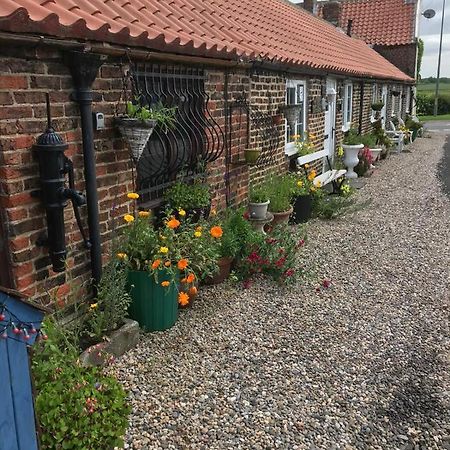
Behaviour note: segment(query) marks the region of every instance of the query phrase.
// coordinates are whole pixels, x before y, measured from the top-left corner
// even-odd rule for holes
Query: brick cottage
[[[413,80],[360,40],[352,38],[325,21],[282,0],[194,0],[169,2],[154,0],[106,1],[80,0],[9,0],[0,4],[0,214],[0,284],[15,289],[44,303],[50,302],[50,295],[67,296],[73,285],[100,278],[102,261],[107,258],[111,240],[116,233],[118,218],[130,209],[125,193],[137,188],[145,208],[159,207],[164,189],[180,174],[191,177],[206,166],[214,205],[219,208],[246,203],[249,183],[256,183],[269,171],[286,171],[295,155],[293,136],[308,131],[313,133],[316,153],[307,157],[321,166],[327,155],[332,160],[344,132],[352,125],[364,133],[371,130],[371,101],[382,98],[386,105],[382,113],[385,119],[395,114],[404,116]],[[64,273],[53,272],[48,250],[43,241],[47,226],[42,200],[34,194],[41,187],[39,164],[32,145],[47,126],[46,93],[49,94],[52,125],[69,146],[64,153],[73,161],[75,188],[87,193],[87,206],[80,207],[82,227],[87,230],[92,246],[86,249],[73,210],[67,206],[64,215],[68,256]],[[132,98],[134,92],[141,92],[148,101],[177,107],[177,127],[166,134],[155,132],[137,166],[133,167],[129,153],[114,124],[114,116],[124,111],[124,102]],[[261,160],[255,167],[242,164],[244,148],[262,148]],[[104,115],[104,128],[99,122],[93,123],[92,112]]]

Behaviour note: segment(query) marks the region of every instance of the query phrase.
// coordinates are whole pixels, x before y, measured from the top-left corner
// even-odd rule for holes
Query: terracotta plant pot
[[[231,265],[233,261],[233,257],[221,257],[217,263],[219,267],[219,271],[211,277],[206,279],[204,283],[210,285],[219,284],[226,280],[229,277],[231,269]]]
[[[244,151],[244,155],[246,163],[250,165],[256,164],[257,161],[261,153],[261,150],[259,149],[245,149]]]
[[[277,212],[279,213],[272,212],[272,213],[274,217],[270,225],[274,226],[281,223],[288,223],[290,216],[291,215],[293,211],[293,207],[291,206],[289,210],[282,212]]]

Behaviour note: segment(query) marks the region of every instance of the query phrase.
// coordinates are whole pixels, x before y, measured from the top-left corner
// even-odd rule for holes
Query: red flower
[[[252,284],[252,280],[250,279],[248,279],[243,281],[243,285],[244,289],[246,289],[250,288],[251,284]]]
[[[248,260],[251,262],[257,262],[260,258],[259,254],[255,251],[253,252],[248,256]]]
[[[305,242],[304,239],[300,239],[297,244],[297,247],[301,247],[304,246]]]
[[[331,285],[331,281],[332,280],[324,279],[322,283],[322,286],[325,288],[329,288]]]
[[[245,213],[244,211],[243,218],[247,220],[248,220],[250,216],[249,217],[249,213],[247,210]]]
[[[294,276],[295,270],[291,268],[292,269],[288,269],[285,273],[285,276],[288,277],[292,276],[293,274]]]
[[[287,259],[283,257],[279,259],[275,262],[275,265],[279,268],[281,268],[285,262],[286,260]]]

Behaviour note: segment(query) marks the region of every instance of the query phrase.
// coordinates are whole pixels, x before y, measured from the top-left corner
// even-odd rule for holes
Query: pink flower
[[[330,287],[332,283],[331,284],[331,280],[325,279],[324,279],[322,283],[322,285],[324,288],[328,288]]]
[[[253,252],[248,256],[248,260],[251,262],[257,262],[260,258],[259,254],[255,251]]]
[[[304,239],[300,239],[297,244],[297,247],[301,247],[304,246],[305,242]]]
[[[291,268],[292,269],[288,269],[285,273],[285,276],[288,277],[292,276],[293,274],[294,276],[295,270]]]
[[[275,265],[279,268],[281,268],[285,262],[286,260],[287,259],[283,257],[279,259],[275,262]]]
[[[243,281],[243,285],[244,289],[247,289],[251,287],[252,281],[251,279],[248,279]]]

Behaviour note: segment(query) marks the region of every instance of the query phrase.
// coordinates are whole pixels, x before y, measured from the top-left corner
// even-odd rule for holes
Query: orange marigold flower
[[[145,218],[149,217],[151,213],[148,211],[139,211],[138,213],[139,217],[144,218]]]
[[[132,192],[131,192],[127,194],[127,196],[130,200],[131,199],[135,200],[139,198],[139,194]]]
[[[170,267],[171,266],[171,262],[170,261],[166,261],[164,264],[165,267]]]
[[[125,222],[130,223],[134,221],[135,220],[133,215],[127,214],[123,216],[123,217],[125,221]]]
[[[192,283],[195,279],[195,275],[191,273],[191,274],[188,275],[186,279],[187,283]]]
[[[223,233],[223,231],[221,227],[219,226],[215,226],[211,228],[210,231],[211,236],[215,238],[219,238],[222,237]]]
[[[181,259],[178,263],[177,265],[178,269],[182,270],[186,269],[186,268],[188,265],[188,260],[186,259]]]
[[[170,283],[169,281],[163,281],[162,283],[161,281],[161,286],[166,287],[167,287],[171,284]]]
[[[156,260],[152,263],[151,267],[153,270],[157,269],[160,265],[162,260],[158,259]]]
[[[172,229],[178,228],[180,225],[180,221],[174,218],[172,218],[167,222],[167,226]]]
[[[193,286],[188,290],[190,291],[188,291],[190,296],[195,296],[198,292],[198,291],[197,287]]]
[[[187,283],[187,279],[186,278],[182,278],[180,281],[182,282],[180,283]]]
[[[178,301],[181,306],[185,306],[189,304],[189,295],[184,292],[180,292],[178,296]]]

